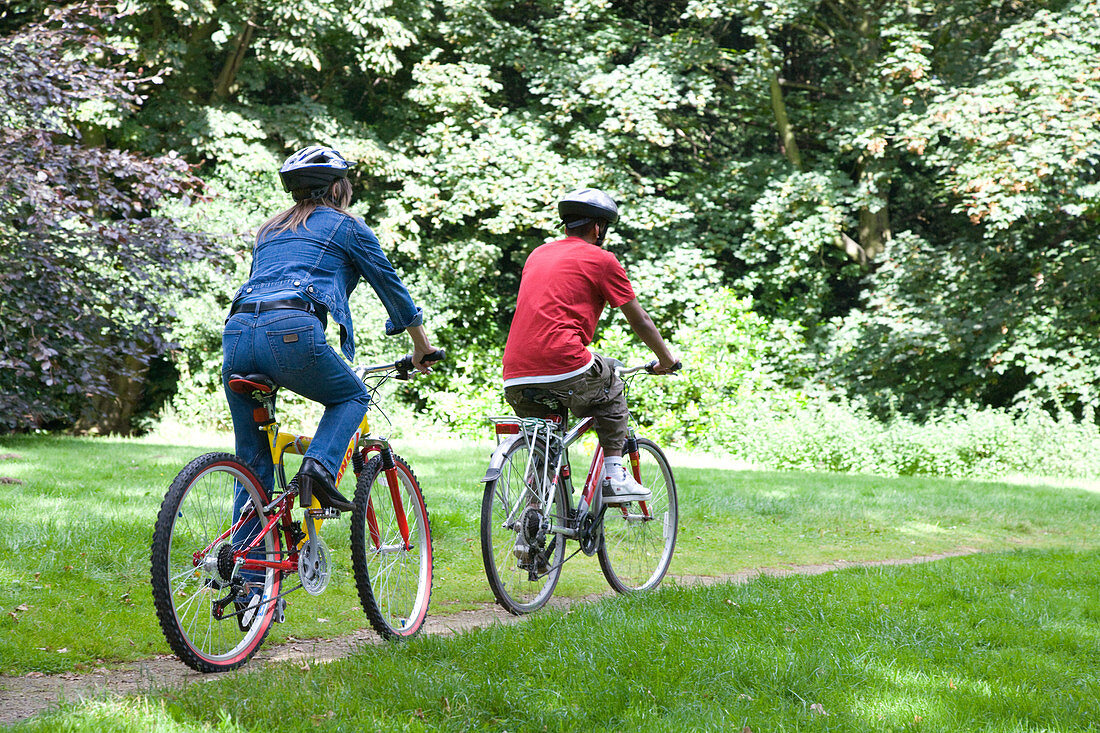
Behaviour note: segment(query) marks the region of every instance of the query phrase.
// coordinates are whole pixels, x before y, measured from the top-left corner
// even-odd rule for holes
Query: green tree
[[[57,11],[45,22],[31,24],[0,40],[0,144],[6,152],[0,184],[0,428],[80,425],[107,431],[128,432],[141,400],[145,374],[151,362],[167,354],[165,334],[172,317],[162,306],[189,288],[179,279],[180,264],[203,255],[202,242],[155,214],[164,197],[186,197],[196,183],[181,157],[169,155],[153,159],[86,143],[81,131],[116,118],[140,101],[134,76],[101,62],[118,57],[119,50],[93,31],[104,19],[95,5]]]
[[[955,398],[998,405],[1032,399],[1082,416],[1096,409],[1100,296],[1094,284],[1097,259],[1100,143],[1100,76],[1092,60],[1100,54],[1100,3],[1089,0],[1069,4],[1060,12],[1043,10],[1004,29],[981,59],[981,71],[970,84],[940,88],[929,98],[926,110],[907,116],[891,147],[909,154],[934,193],[934,219],[914,220],[867,292],[866,305],[845,321],[836,340],[841,374],[882,403],[896,398],[902,408],[921,412]]]
[[[174,329],[185,346],[176,362],[193,389],[216,397],[218,326],[260,221],[286,204],[273,170],[290,150],[317,141],[334,144],[355,160],[356,210],[371,224],[429,312],[429,324],[461,362],[407,396],[459,421],[497,386],[497,368],[523,261],[531,248],[557,234],[553,202],[569,187],[595,184],[619,198],[625,215],[609,241],[668,330],[706,323],[704,306],[723,285],[784,333],[805,335],[822,379],[869,397],[874,405],[925,414],[958,399],[1000,405],[1031,396],[1081,411],[1095,404],[1095,298],[1088,282],[1096,238],[1096,88],[1096,0],[953,0],[949,2],[822,0],[511,0],[313,0],[277,7],[257,2],[129,0],[125,14],[99,27],[106,38],[125,48],[133,76],[164,75],[139,110],[104,107],[96,120],[73,121],[88,143],[155,156],[175,150],[203,176],[206,200],[202,207],[162,207],[176,222],[219,240],[226,254],[187,273],[207,294],[182,304]],[[42,0],[21,0],[0,13],[0,29],[16,30],[53,5]]]

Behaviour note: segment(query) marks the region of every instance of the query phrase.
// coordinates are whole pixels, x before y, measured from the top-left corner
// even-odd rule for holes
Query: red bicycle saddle
[[[272,395],[280,388],[271,378],[264,374],[258,373],[246,375],[234,374],[230,374],[229,385],[230,389],[238,393],[250,395],[255,392],[258,391],[264,395]]]

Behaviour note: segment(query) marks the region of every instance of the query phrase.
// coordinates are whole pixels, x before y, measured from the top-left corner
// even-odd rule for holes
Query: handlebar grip
[[[397,379],[403,380],[407,380],[411,374],[415,369],[413,362],[413,354],[407,354],[396,362],[394,366],[397,371]],[[423,363],[435,363],[443,360],[446,355],[445,349],[440,348],[424,356]]]
[[[655,369],[659,362],[658,360],[653,360],[645,365],[645,370],[650,374],[657,374]],[[680,371],[682,368],[682,362],[678,359],[671,367],[668,373],[671,374]]]
[[[424,356],[424,363],[437,362],[444,360],[446,356],[445,348],[440,348]],[[410,358],[410,364],[411,362],[411,355]]]

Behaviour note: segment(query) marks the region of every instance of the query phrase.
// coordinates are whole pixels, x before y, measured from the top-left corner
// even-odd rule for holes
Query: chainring
[[[602,527],[598,525],[597,518],[588,512],[582,519],[578,536],[578,541],[581,549],[587,557],[595,554],[598,549],[602,536]]]
[[[301,548],[299,553],[298,568],[299,579],[304,590],[311,595],[318,595],[325,590],[330,579],[331,571],[328,548],[318,536],[315,541],[311,539],[306,541]]]

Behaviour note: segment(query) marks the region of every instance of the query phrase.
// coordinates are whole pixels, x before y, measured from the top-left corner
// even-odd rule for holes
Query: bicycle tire
[[[151,582],[156,613],[169,646],[184,663],[199,672],[222,672],[242,666],[254,655],[271,629],[282,578],[279,570],[248,571],[257,583],[262,572],[262,592],[259,610],[248,629],[241,629],[232,603],[221,619],[213,617],[214,601],[227,595],[230,580],[241,571],[235,568],[227,572],[233,557],[225,548],[248,543],[258,527],[243,526],[244,535],[226,536],[238,515],[234,508],[238,485],[247,493],[241,511],[250,506],[260,515],[268,497],[255,475],[242,461],[228,453],[208,453],[193,459],[176,477],[165,494],[154,528],[151,558]],[[280,558],[281,540],[277,529],[267,533],[261,547],[268,558]]]
[[[533,450],[529,440],[520,437],[506,452],[499,477],[486,483],[483,496],[480,529],[483,563],[489,584],[499,605],[516,616],[532,612],[543,606],[551,597],[559,579],[564,558],[565,540],[561,535],[548,535],[546,543],[555,542],[554,548],[548,559],[549,569],[532,580],[529,569],[520,566],[520,562],[513,553],[519,531],[505,527],[509,517],[524,511],[519,506],[527,494],[527,486],[524,479],[528,464],[528,457],[534,452],[535,461],[531,465],[539,465],[545,456],[544,442],[536,441]],[[562,482],[558,481],[548,513],[553,524],[565,526],[568,503]]]
[[[678,501],[673,474],[666,458],[660,448],[650,440],[638,438],[639,475],[634,477],[652,491],[652,499],[647,504],[651,519],[645,519],[638,504],[633,503],[625,507],[609,506],[604,513],[602,537],[597,552],[601,569],[610,586],[619,594],[649,590],[658,586],[668,570],[674,552],[678,528]]]
[[[403,512],[409,529],[408,547],[403,540],[385,472],[380,457],[371,457],[358,477],[351,522],[351,546],[354,575],[361,603],[372,627],[385,639],[410,638],[419,632],[426,618],[433,584],[433,555],[428,512],[416,477],[406,461],[394,455]],[[373,532],[367,506],[373,507],[377,532]]]

